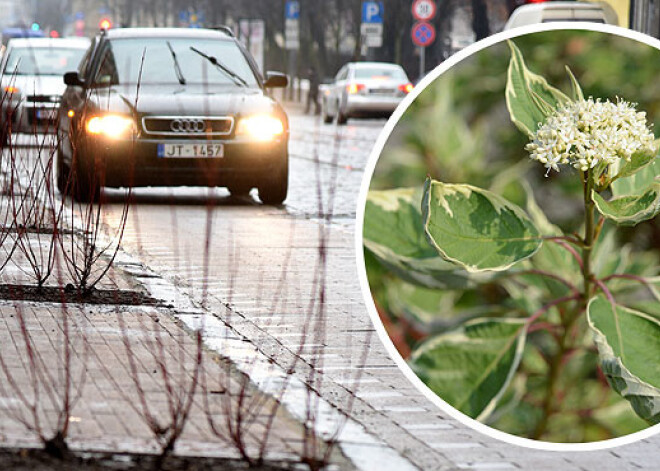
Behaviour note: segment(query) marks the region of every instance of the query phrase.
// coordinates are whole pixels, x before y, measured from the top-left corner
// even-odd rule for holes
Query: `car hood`
[[[7,75],[2,80],[3,86],[11,85],[19,89],[21,94],[25,96],[34,95],[54,95],[61,96],[67,86],[64,84],[62,76],[58,75],[15,75],[13,76]]]
[[[161,86],[141,86],[139,90],[128,90],[124,87],[100,89],[93,90],[91,100],[97,109],[120,113],[144,115],[182,116],[191,116],[220,115],[235,116],[265,112],[274,112],[280,109],[278,104],[273,100],[265,95],[260,89],[215,88],[200,86],[166,85]]]

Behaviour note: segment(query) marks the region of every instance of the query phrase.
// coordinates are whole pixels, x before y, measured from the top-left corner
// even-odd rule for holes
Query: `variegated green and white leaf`
[[[520,130],[531,136],[536,132],[539,123],[543,122],[557,107],[571,102],[570,98],[559,90],[549,85],[545,78],[532,72],[527,68],[520,50],[513,42],[508,41],[511,51],[511,59],[509,64],[507,82],[505,93],[507,106],[512,120]]]
[[[478,303],[471,303],[463,306],[459,301],[465,291],[435,289],[418,286],[398,280],[393,280],[387,283],[387,299],[390,310],[396,314],[402,316],[419,330],[432,333],[452,329],[470,319],[488,315],[492,316],[504,314],[504,307],[499,305],[490,305]]]
[[[473,320],[450,332],[431,338],[414,351],[410,361],[413,369],[420,379],[442,399],[466,415],[481,421],[486,420],[505,391],[519,365],[525,345],[527,325],[524,319],[482,319]]]
[[[385,191],[369,191],[365,209],[363,237],[364,246],[389,270],[406,281],[431,288],[465,288],[474,285],[475,277],[458,268],[453,264],[440,257],[437,252],[426,240],[420,212],[421,200],[421,189],[409,188],[403,188]],[[482,281],[486,281],[487,276],[482,276]]]
[[[646,191],[650,185],[652,185],[657,178],[660,178],[660,158],[655,157],[650,163],[641,167],[635,172],[628,176],[616,179],[611,185],[611,190],[614,197],[628,196],[633,195],[638,195]]]
[[[658,154],[658,149],[660,146],[660,140],[656,140],[655,145],[653,150],[643,149],[632,154],[630,161],[623,159],[619,159],[617,165],[612,165],[612,170],[616,179],[629,177],[653,163]]]
[[[660,322],[644,313],[618,305],[613,305],[602,295],[592,299],[588,306],[588,321],[598,348],[601,368],[613,389],[628,401],[639,416],[651,424],[660,423],[660,362]]]
[[[425,184],[422,206],[423,227],[429,242],[444,259],[457,264],[472,272],[505,270],[516,263],[531,256],[538,250],[542,243],[538,230],[522,209],[501,197],[486,190],[463,184],[448,184],[428,179]]]
[[[571,93],[573,101],[579,101],[584,99],[583,92],[579,83],[572,72],[568,66],[565,67],[571,83]]]
[[[660,182],[652,184],[646,191],[638,195],[621,196],[607,201],[599,194],[595,192],[592,193],[592,198],[599,212],[605,217],[616,222],[617,224],[627,226],[633,226],[641,222],[654,218],[660,211]]]

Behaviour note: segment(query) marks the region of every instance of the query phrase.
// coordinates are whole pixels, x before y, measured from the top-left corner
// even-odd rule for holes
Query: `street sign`
[[[384,10],[384,5],[382,1],[363,1],[362,6],[362,21],[360,30],[363,41],[363,45],[367,47],[382,47],[383,26]]]
[[[383,43],[382,35],[377,35],[379,36],[365,36],[365,38],[364,45],[368,47],[373,47],[374,48],[381,47]]]
[[[415,19],[419,21],[426,21],[430,20],[434,18],[436,14],[436,3],[432,0],[415,0],[412,7],[412,13]]]
[[[426,47],[430,45],[434,42],[436,35],[435,27],[431,24],[426,22],[418,22],[413,26],[411,34],[414,44],[420,47]]]
[[[285,49],[294,51],[300,49],[299,34],[300,5],[299,1],[290,0],[285,3]]]
[[[290,0],[285,3],[285,18],[289,20],[298,20],[300,13],[300,6],[299,1]]]
[[[377,36],[382,37],[383,31],[383,23],[362,23],[360,30],[362,36],[368,37],[373,36]]]
[[[383,23],[384,6],[382,1],[363,1],[362,6],[362,23]]]

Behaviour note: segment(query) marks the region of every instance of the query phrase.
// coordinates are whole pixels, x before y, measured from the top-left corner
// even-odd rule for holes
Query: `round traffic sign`
[[[422,47],[426,47],[433,43],[437,34],[433,25],[427,22],[422,21],[415,24],[412,29],[411,34],[413,42],[418,46]]]
[[[412,13],[415,19],[421,21],[427,21],[435,17],[436,13],[436,3],[432,0],[415,0],[412,6]]]

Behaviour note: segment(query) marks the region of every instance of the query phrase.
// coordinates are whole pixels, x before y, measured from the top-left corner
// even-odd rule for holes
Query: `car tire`
[[[344,112],[342,112],[341,108],[338,107],[337,116],[337,124],[340,125],[344,125],[347,123],[348,117]]]
[[[101,186],[92,169],[86,168],[80,164],[79,156],[78,158],[78,164],[75,165],[76,169],[72,176],[69,185],[71,188],[70,193],[76,201],[83,203],[90,203],[100,201]]]
[[[323,123],[327,124],[331,124],[333,120],[333,116],[328,113],[328,106],[324,99],[322,106],[322,111]]]
[[[269,205],[281,205],[286,198],[288,191],[288,157],[285,157],[278,169],[258,185],[258,194],[262,203]]]
[[[70,167],[66,165],[63,161],[60,148],[58,144],[56,155],[56,170],[55,168],[56,176],[56,185],[58,190],[62,196],[69,196],[71,192],[70,191],[70,185],[69,181],[71,178],[71,171]]]
[[[228,185],[227,188],[232,196],[247,196],[252,188],[249,184],[234,183],[236,184]]]
[[[8,148],[9,138],[9,130],[7,126],[7,123],[2,123],[0,126],[0,144],[3,150]]]

